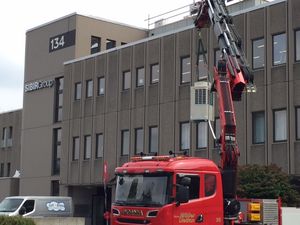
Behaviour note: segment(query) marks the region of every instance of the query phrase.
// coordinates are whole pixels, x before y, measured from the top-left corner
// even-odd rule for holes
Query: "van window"
[[[194,199],[198,199],[200,195],[199,196],[200,188],[200,177],[196,175],[188,175],[179,174],[181,175],[177,175],[177,184],[178,184],[182,183],[180,182],[183,177],[187,177],[191,179],[191,181],[189,185],[188,184],[189,190],[189,200]]]
[[[32,212],[34,209],[34,202],[36,201],[32,200],[27,200],[23,205],[23,206],[26,210],[26,213],[25,214]]]
[[[216,176],[213,174],[205,174],[205,197],[206,197],[210,196],[214,194],[216,190]]]

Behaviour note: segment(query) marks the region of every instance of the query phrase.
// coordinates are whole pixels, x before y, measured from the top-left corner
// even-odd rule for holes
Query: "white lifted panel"
[[[193,87],[192,85],[191,89],[190,106],[191,110],[189,111],[191,112],[190,119],[193,120],[200,120],[209,121],[207,120],[213,121],[214,119],[214,94],[210,91],[211,85],[209,82],[203,81],[199,81],[201,82],[195,82]]]

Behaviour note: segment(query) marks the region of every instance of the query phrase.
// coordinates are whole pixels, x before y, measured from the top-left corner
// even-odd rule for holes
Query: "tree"
[[[294,190],[290,182],[289,176],[285,173],[280,168],[273,164],[269,166],[251,165],[242,166],[239,168],[238,179],[238,188],[237,192],[239,197],[250,198],[259,198],[272,199],[276,198],[281,197],[283,202],[288,205],[295,205],[300,203],[300,196],[298,192]]]

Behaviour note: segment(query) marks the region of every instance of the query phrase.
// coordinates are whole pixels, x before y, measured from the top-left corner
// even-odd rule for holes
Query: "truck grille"
[[[134,219],[122,218],[118,218],[117,221],[122,223],[133,224],[148,224],[151,222],[148,220]]]

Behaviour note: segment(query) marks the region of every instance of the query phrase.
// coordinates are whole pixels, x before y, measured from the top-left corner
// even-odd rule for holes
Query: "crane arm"
[[[194,10],[192,13],[196,14],[194,22],[196,28],[200,30],[202,28],[212,27],[218,42],[221,53],[221,58],[214,70],[214,89],[216,90],[218,98],[220,119],[221,131],[219,142],[220,142],[220,153],[221,157],[220,164],[223,180],[223,194],[225,199],[234,199],[236,196],[236,178],[237,174],[238,158],[240,154],[236,141],[236,119],[234,109],[233,101],[240,101],[243,91],[249,87],[253,89],[253,75],[241,48],[241,40],[234,28],[232,21],[232,19],[227,10],[224,0],[201,0],[195,4]]]

